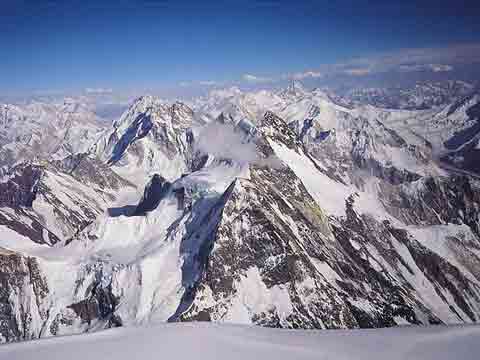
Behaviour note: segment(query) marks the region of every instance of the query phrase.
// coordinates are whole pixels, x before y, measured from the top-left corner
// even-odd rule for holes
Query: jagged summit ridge
[[[134,181],[138,181],[139,177],[147,178],[157,172],[167,178],[172,180],[188,170],[192,155],[193,127],[195,123],[193,112],[187,105],[179,102],[168,104],[155,97],[145,96],[137,99],[127,111],[113,124],[112,128],[105,132],[90,152],[102,161],[115,167],[122,176]],[[139,169],[142,174],[137,174]]]

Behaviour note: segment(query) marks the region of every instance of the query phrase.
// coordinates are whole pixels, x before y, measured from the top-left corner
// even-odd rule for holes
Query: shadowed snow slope
[[[179,360],[196,358],[205,359],[244,359],[250,356],[254,359],[333,359],[337,360],[356,359],[413,359],[436,360],[450,359],[454,356],[456,360],[469,359],[480,350],[480,326],[449,327],[404,328],[373,330],[292,331],[241,326],[232,326],[198,323],[189,324],[170,324],[144,328],[114,329],[89,335],[65,337],[8,345],[0,347],[0,358],[13,360],[34,359],[41,360],[67,358],[71,360],[98,359],[137,359],[141,360],[174,358]]]

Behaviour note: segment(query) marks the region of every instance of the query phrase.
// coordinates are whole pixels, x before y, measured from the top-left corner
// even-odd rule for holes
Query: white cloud
[[[242,164],[254,164],[263,167],[271,167],[276,168],[282,166],[282,162],[274,155],[264,158],[259,153],[256,146],[253,142],[247,141],[245,134],[235,128],[230,124],[223,124],[216,122],[212,122],[203,127],[196,141],[196,149],[203,153],[212,155],[220,159],[229,159]]]
[[[427,48],[403,49],[395,51],[379,53],[368,56],[355,58],[341,63],[331,64],[320,64],[311,70],[280,74],[270,77],[257,75],[250,73],[246,73],[241,76],[241,81],[226,83],[221,83],[214,81],[194,81],[182,82],[179,85],[183,87],[192,86],[221,86],[247,83],[260,86],[261,84],[274,83],[289,80],[319,79],[339,75],[346,75],[354,77],[359,77],[374,74],[390,72],[409,72],[418,71],[445,72],[452,71],[460,64],[469,64],[480,63],[480,43],[476,44],[470,44],[456,45],[440,48]]]
[[[205,80],[203,81],[199,81],[199,85],[206,86],[213,86],[218,84],[216,83],[218,82],[209,80]]]
[[[353,76],[362,76],[367,75],[371,73],[371,70],[367,68],[351,68],[353,69],[349,69],[343,70],[343,73]]]
[[[426,71],[441,72],[453,71],[453,66],[449,65],[437,64],[403,64],[399,66],[398,70],[402,72]]]
[[[204,127],[199,135],[196,145],[199,151],[205,153],[210,154],[218,158],[229,159],[242,163],[250,163],[258,160],[258,154],[254,144],[245,141],[243,136],[233,128],[233,126],[229,124],[221,124],[216,122],[212,122]]]
[[[310,71],[287,74],[281,76],[280,79],[294,79],[301,80],[309,77],[316,78],[339,75],[362,76],[372,74],[396,71],[404,72],[421,71],[444,72],[453,71],[456,66],[462,64],[471,64],[480,63],[480,43],[473,43],[471,44],[464,44],[454,45],[438,48],[422,48],[402,49],[394,51],[373,54],[369,56],[359,57],[340,63],[332,64],[319,64],[315,71]]]
[[[273,80],[272,78],[256,76],[257,75],[248,74],[244,74],[242,77],[242,79],[248,82],[255,83],[263,83],[272,82]]]
[[[319,78],[323,77],[323,73],[322,73],[318,71],[306,71],[304,72],[299,72],[291,74],[286,74],[282,76],[282,79],[305,80],[303,79],[310,78]]]
[[[444,72],[451,71],[453,70],[453,66],[449,65],[439,65],[431,64],[431,70],[435,72]]]
[[[84,91],[87,94],[92,95],[111,94],[113,93],[113,89],[109,88],[85,88]]]
[[[428,71],[439,72],[452,71],[456,65],[463,64],[472,64],[480,62],[480,43],[476,44],[466,44],[456,45],[440,48],[427,48],[405,49],[352,59],[352,60],[342,63],[325,66],[329,74],[342,73],[357,76],[369,73],[378,73],[392,71]]]
[[[196,81],[198,82],[192,81],[183,81],[178,84],[181,87],[203,86],[212,86],[219,85],[219,83],[215,81],[207,80],[203,80],[201,81]]]

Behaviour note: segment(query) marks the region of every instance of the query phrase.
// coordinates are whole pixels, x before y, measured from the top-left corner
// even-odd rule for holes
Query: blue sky
[[[413,49],[421,49],[425,54],[421,60],[425,67],[458,61],[458,55],[480,59],[480,22],[476,19],[480,12],[478,1],[408,1],[399,2],[354,0],[321,1],[249,1],[245,0],[203,1],[118,0],[113,1],[65,0],[0,0],[0,92],[57,91],[71,91],[81,89],[128,89],[184,87],[194,84],[201,86],[240,82],[269,82],[293,74],[315,76],[340,69],[355,69],[359,65],[370,71],[387,57],[400,58],[407,65],[419,65],[408,59]],[[349,75],[362,75],[362,69]]]

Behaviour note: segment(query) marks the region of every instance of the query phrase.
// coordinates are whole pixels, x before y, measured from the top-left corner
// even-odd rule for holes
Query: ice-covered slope
[[[164,181],[152,181],[141,201],[135,196],[123,196],[92,224],[74,237],[67,246],[51,248],[33,243],[11,241],[4,243],[10,250],[0,256],[7,266],[0,272],[5,280],[4,289],[20,294],[5,309],[2,331],[3,341],[7,341],[74,333],[114,326],[148,323],[153,320],[166,321],[175,313],[186,287],[181,278],[185,275],[181,265],[201,243],[186,249],[183,240],[192,230],[196,221],[203,218],[219,195],[215,189],[226,187],[233,177],[243,172],[241,168],[235,170],[212,169],[210,173],[200,173],[184,178],[173,184]],[[19,281],[23,281],[20,265],[15,265],[18,270],[10,271],[18,261],[30,261],[39,266],[36,271],[44,290],[41,297],[31,290],[29,294],[18,291]],[[144,204],[155,191],[154,186],[161,186],[159,202],[155,208],[147,211],[142,204],[137,216],[137,203]],[[27,321],[22,318],[33,312],[20,306],[23,301],[33,301],[37,307],[50,310]],[[31,282],[38,288],[37,282]],[[189,276],[196,276],[193,271]]]
[[[125,360],[135,359],[146,360],[162,358],[183,360],[195,358],[240,360],[248,357],[258,359],[329,359],[344,360],[357,359],[373,360],[396,359],[448,360],[454,358],[460,360],[472,360],[480,350],[478,339],[480,331],[479,326],[452,327],[401,328],[393,329],[344,331],[340,330],[322,331],[289,331],[272,329],[193,323],[191,324],[180,324],[158,325],[144,328],[114,329],[105,332],[80,336],[66,337],[15,344],[0,347],[0,357],[12,360],[67,358],[74,360],[94,358]]]

